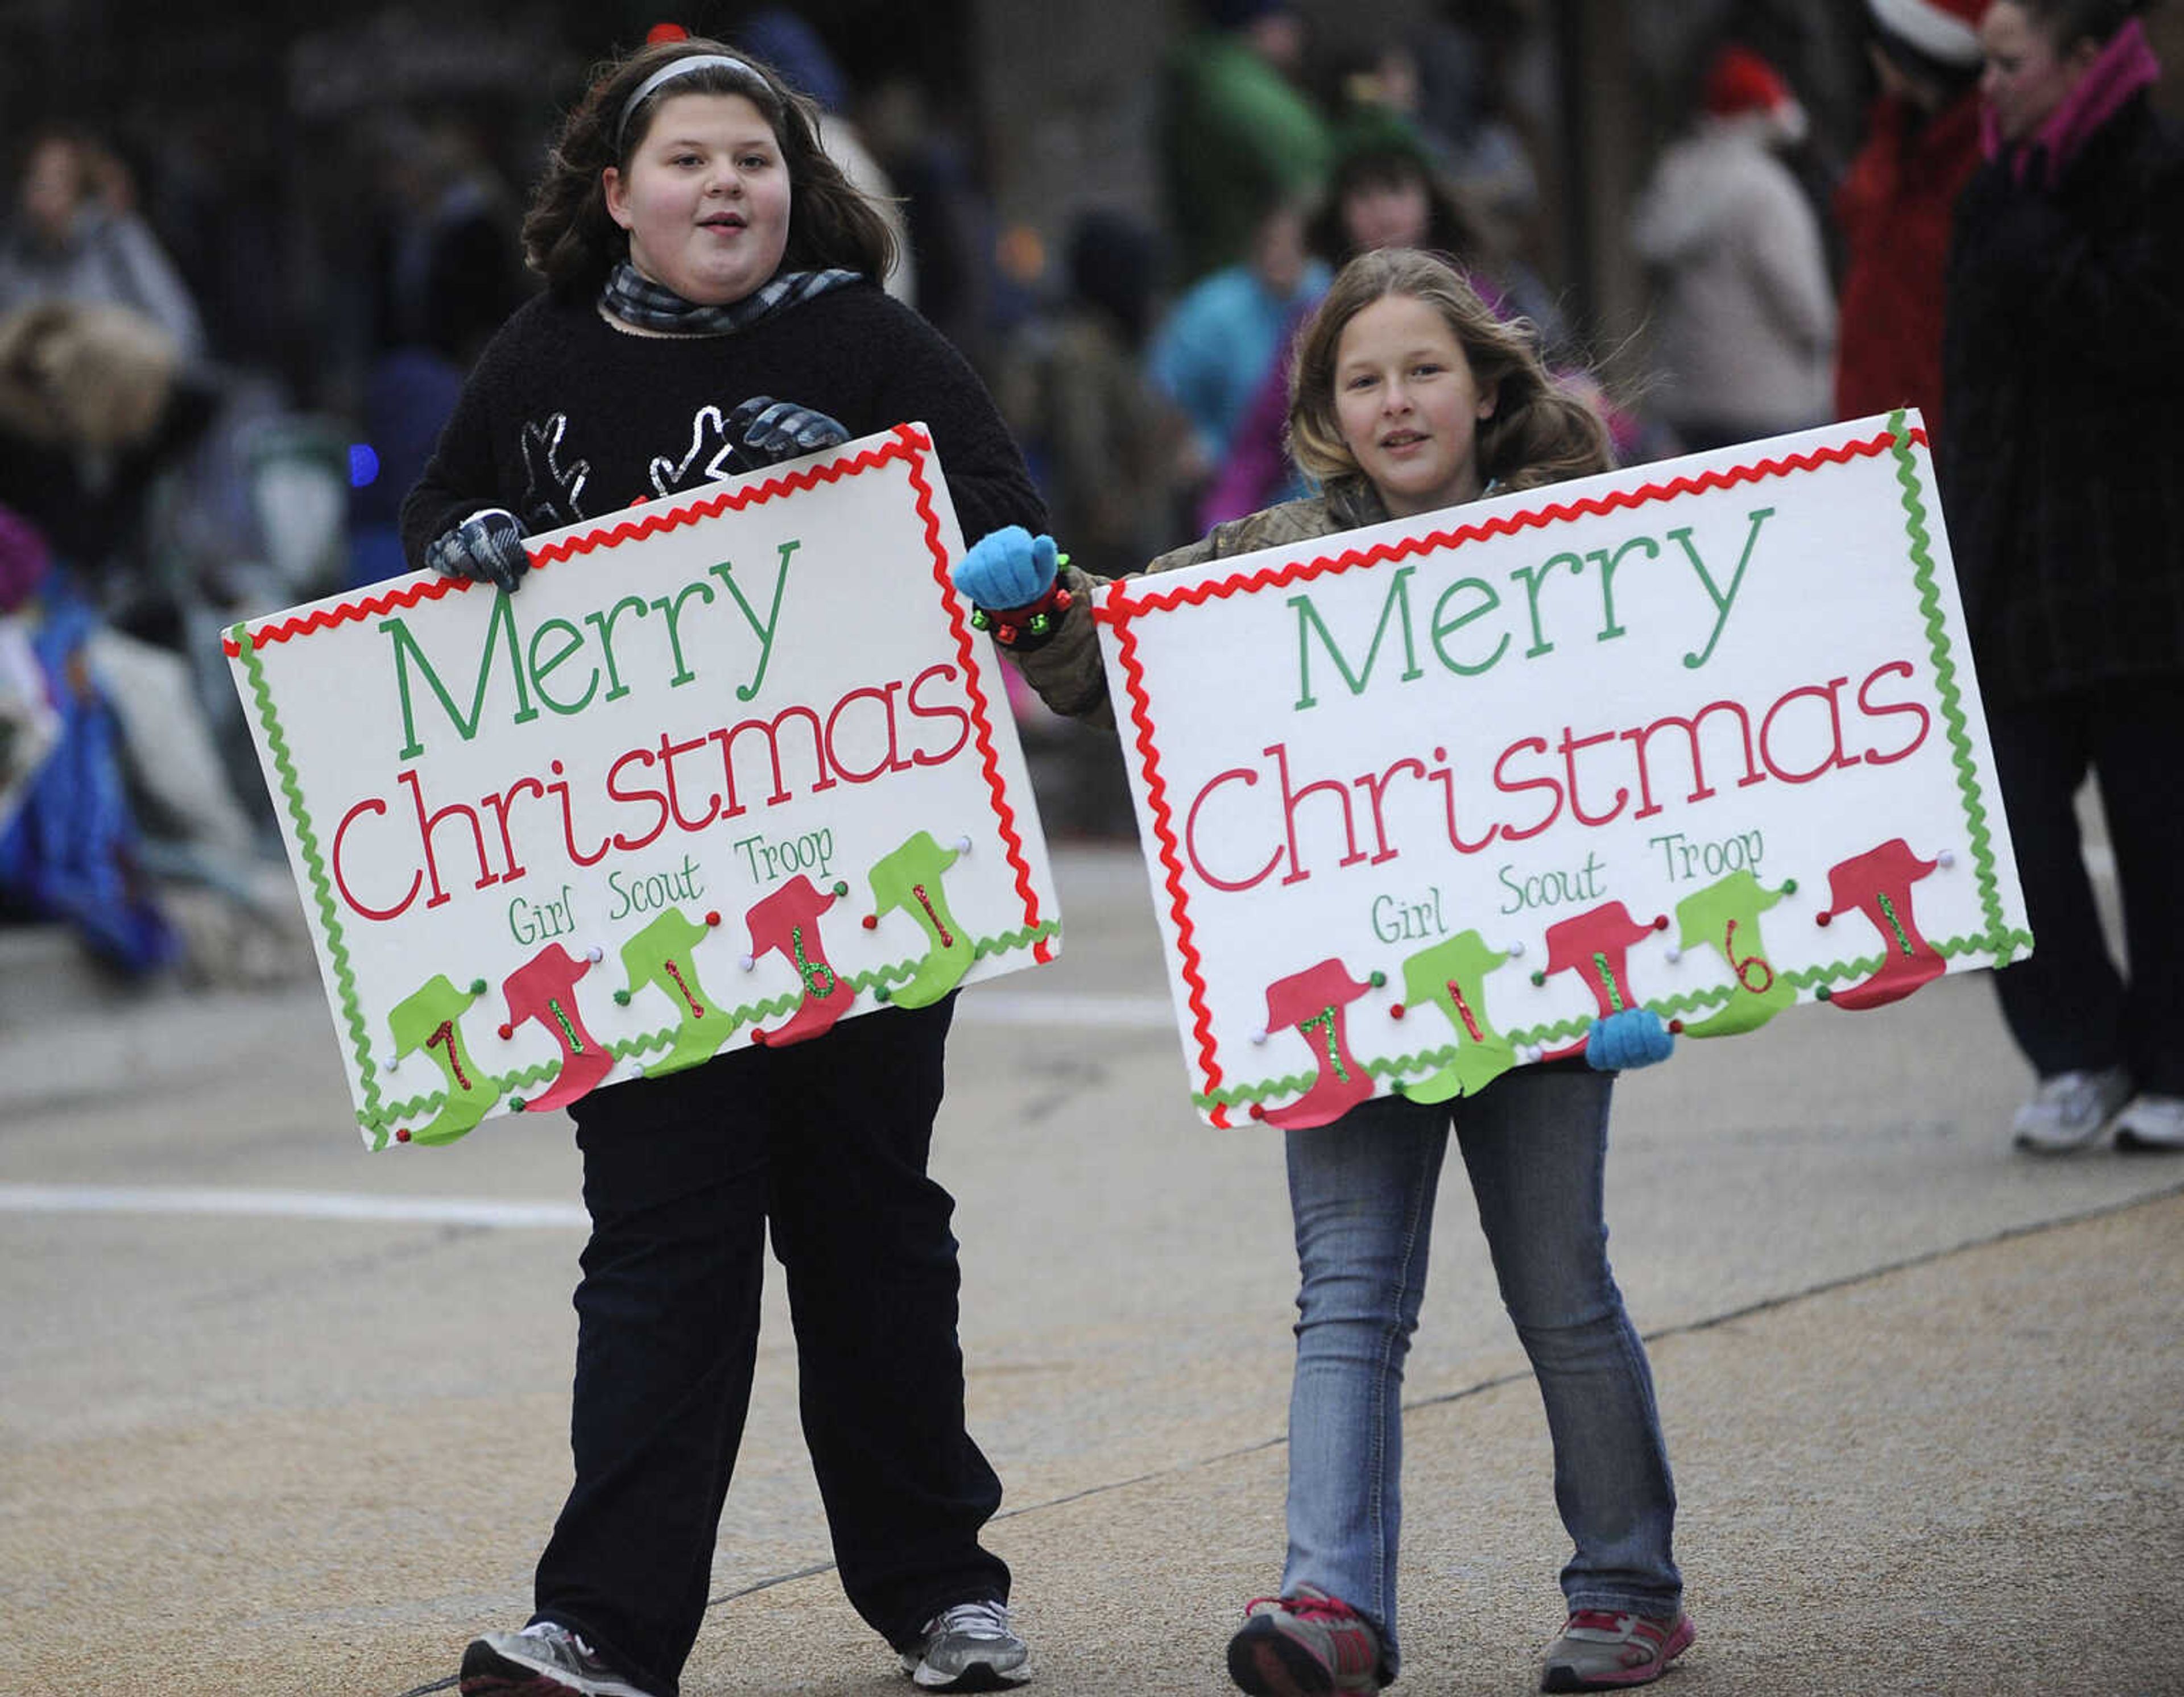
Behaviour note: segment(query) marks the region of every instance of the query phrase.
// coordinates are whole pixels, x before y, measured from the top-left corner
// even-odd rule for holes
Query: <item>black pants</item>
[[[1001,1499],[999,1480],[965,1430],[952,1198],[925,1174],[952,999],[922,1010],[885,1010],[844,1022],[822,1038],[777,1049],[739,1049],[683,1073],[598,1090],[573,1104],[592,1230],[575,1299],[580,1325],[571,1423],[576,1482],[536,1572],[537,1616],[576,1628],[639,1684],[671,1694],[703,1621],[717,1529],[746,1416],[754,1371],[766,1226],[785,1271],[798,1351],[801,1417],[846,1594],[865,1620],[900,1649],[941,1608],[968,1600],[1006,1600],[1010,1573],[978,1540]]]
[[[1988,709],[1990,731],[2035,943],[2033,954],[1995,975],[2002,1008],[2015,1041],[2040,1076],[2123,1065],[2142,1092],[2184,1096],[2184,898],[2175,863],[2184,837],[2184,782],[2179,782],[2178,748],[2184,743],[2184,678],[2109,684],[2050,700]],[[2122,902],[2128,969],[2120,970],[2109,955],[2082,852],[2073,797],[2090,769],[2098,775]]]

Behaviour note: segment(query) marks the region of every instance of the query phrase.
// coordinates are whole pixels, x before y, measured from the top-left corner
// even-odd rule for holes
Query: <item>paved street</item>
[[[583,1238],[566,1121],[495,1121],[454,1148],[366,1155],[353,1131],[326,1008],[310,984],[277,993],[85,1004],[0,1029],[0,1692],[418,1694],[447,1688],[468,1634],[525,1617],[530,1565],[565,1489],[575,1257]],[[1684,1507],[1679,1544],[1702,1636],[1668,1692],[2176,1693],[2184,1597],[2184,1157],[2014,1157],[2004,1128],[2030,1081],[1977,977],[1949,979],[1880,1013],[1803,1008],[1749,1038],[1699,1044],[1619,1087],[1609,1194],[1615,1266],[1652,1353]],[[1081,848],[1056,854],[1067,941],[1056,966],[981,986],[963,996],[935,1168],[959,1198],[973,1425],[1009,1488],[994,1543],[1012,1563],[1043,1694],[1222,1692],[1221,1646],[1241,1605],[1279,1580],[1293,1261],[1274,1135],[1206,1130],[1193,1115],[1135,854]],[[1452,1166],[1409,1389],[1404,1691],[1517,1694],[1559,1618],[1555,1526],[1538,1405]],[[771,1293],[756,1400],[716,1565],[716,1607],[683,1691],[872,1697],[905,1688],[839,1595],[795,1419],[794,1356],[778,1289]]]

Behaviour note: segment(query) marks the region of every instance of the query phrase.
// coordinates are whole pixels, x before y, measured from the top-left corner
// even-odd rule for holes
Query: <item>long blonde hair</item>
[[[1286,442],[1298,468],[1327,484],[1364,476],[1341,433],[1335,401],[1334,372],[1342,333],[1362,310],[1391,294],[1414,298],[1439,311],[1462,348],[1480,392],[1496,396],[1494,412],[1477,426],[1478,460],[1482,480],[1518,491],[1610,469],[1613,461],[1607,429],[1592,405],[1563,390],[1544,365],[1529,322],[1500,319],[1458,270],[1439,256],[1413,249],[1391,248],[1363,253],[1346,264],[1298,339],[1291,377]]]

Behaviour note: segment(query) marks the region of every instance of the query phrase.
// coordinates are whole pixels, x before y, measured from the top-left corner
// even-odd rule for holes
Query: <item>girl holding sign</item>
[[[1453,1109],[1453,1123],[1506,1304],[1540,1382],[1555,1452],[1556,1499],[1575,1550],[1562,1575],[1568,1618],[1546,1655],[1544,1690],[1580,1690],[1648,1683],[1693,1640],[1670,1544],[1675,1501],[1646,1355],[1607,1263],[1602,1191],[1612,1070],[1665,1058],[1674,1040],[1651,1011],[1632,1008],[1593,1025],[1583,1060],[1508,1071]],[[1289,1550],[1279,1596],[1252,1602],[1227,1655],[1236,1684],[1262,1697],[1375,1690],[1396,1677],[1401,1372],[1423,1294],[1435,1194],[1451,1123],[1451,1107],[1391,1095],[1362,1104],[1329,1125],[1284,1132],[1301,1289],[1290,1426]],[[1607,469],[1607,441],[1596,414],[1555,387],[1525,327],[1501,321],[1448,263],[1414,250],[1369,252],[1348,264],[1299,340],[1289,418],[1291,453],[1323,492],[1217,526],[1204,541],[1154,561],[1156,571],[1288,544]],[[1096,584],[1075,570],[1058,577],[1053,539],[1017,531],[983,537],[956,570],[957,586],[989,614],[1050,707],[1090,718],[1108,715],[1100,656],[1089,615],[1074,610]]]
[[[739,1048],[691,1069],[593,1092],[572,1103],[592,1230],[575,1299],[580,1324],[571,1421],[576,1481],[536,1572],[536,1613],[522,1631],[486,1633],[463,1656],[464,1694],[672,1694],[705,1613],[716,1538],[752,1386],[766,1233],[788,1273],[805,1429],[848,1597],[923,1688],[985,1689],[1022,1678],[1028,1651],[1008,1624],[1009,1569],[978,1541],[1001,1496],[998,1479],[965,1428],[952,1199],[926,1174],[953,999],[855,1017],[794,1046]],[[983,386],[933,330],[880,289],[893,250],[885,223],[818,147],[813,107],[763,65],[698,39],[651,45],[607,69],[568,117],[524,228],[527,255],[550,287],[515,314],[482,355],[402,520],[410,560],[516,588],[529,565],[519,538],[917,419],[928,424],[961,520],[973,531],[1043,520],[1043,508]]]

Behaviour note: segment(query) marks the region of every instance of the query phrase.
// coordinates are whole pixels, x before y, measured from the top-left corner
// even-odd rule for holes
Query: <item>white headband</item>
[[[666,82],[703,69],[716,67],[742,71],[756,80],[764,81],[750,65],[738,58],[722,53],[688,54],[677,58],[647,77],[625,103],[617,123],[615,146],[619,153],[630,118],[638,107]]]

